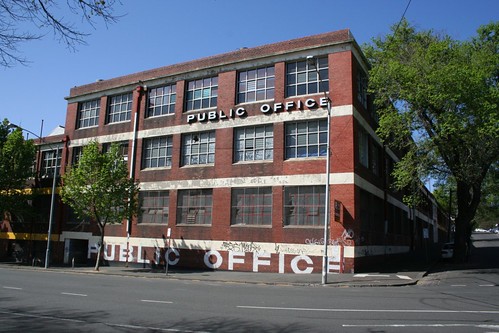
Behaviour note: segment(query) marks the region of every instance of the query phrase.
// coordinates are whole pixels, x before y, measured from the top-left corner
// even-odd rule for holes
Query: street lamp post
[[[57,178],[57,165],[59,157],[59,148],[57,147],[54,148],[51,144],[46,143],[50,148],[56,151],[55,161],[51,195],[51,200],[49,217],[49,221],[47,237],[47,244],[45,262],[44,268],[46,269],[49,267],[50,255],[50,250],[52,231],[52,227],[54,218],[55,200],[55,194]],[[30,131],[12,123],[8,123],[8,127],[14,128],[18,128],[31,134],[38,138],[43,142],[44,140],[43,138],[31,131]]]
[[[327,102],[327,120],[326,159],[326,177],[325,200],[324,234],[323,235],[324,241],[322,269],[322,283],[323,285],[327,284],[328,266],[328,254],[329,236],[330,214],[330,139],[331,105],[331,101],[328,95],[326,90],[324,90],[324,96]],[[322,82],[319,70],[316,63],[316,59],[312,56],[307,56],[307,61],[309,66],[313,66],[317,74],[319,83],[319,89]]]

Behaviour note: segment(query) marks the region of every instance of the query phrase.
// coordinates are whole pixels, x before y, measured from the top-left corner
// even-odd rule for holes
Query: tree
[[[365,46],[365,53],[371,64],[369,90],[375,94],[375,103],[380,120],[378,132],[387,144],[407,152],[394,170],[398,188],[406,187],[430,176],[442,180],[450,176],[455,180],[454,193],[457,199],[457,209],[454,260],[464,262],[473,220],[481,199],[482,184],[491,165],[499,159],[499,21],[479,28],[475,37],[468,41],[457,41],[448,36],[436,34],[432,31],[417,31],[404,20],[400,25],[392,28],[392,33],[384,38],[373,39],[372,44]]]
[[[475,225],[484,229],[490,229],[496,227],[499,222],[499,163],[495,163],[490,169],[484,181],[482,189],[482,200],[477,210],[475,218]]]
[[[84,147],[82,154],[77,165],[70,167],[62,177],[63,183],[61,194],[62,201],[71,207],[80,218],[88,218],[97,225],[100,231],[100,238],[95,269],[99,271],[100,260],[104,244],[105,228],[107,224],[119,224],[125,219],[132,217],[137,210],[137,202],[138,186],[128,176],[127,166],[119,152],[119,147],[114,143],[106,153],[100,151],[98,143],[94,141]]]
[[[80,18],[89,25],[95,28],[96,19],[100,18],[107,24],[116,22],[119,17],[113,14],[113,10],[116,0],[66,0],[66,6],[59,7],[56,0],[0,0],[0,67],[10,67],[16,64],[24,64],[28,61],[19,55],[18,45],[22,43],[43,38],[44,31],[52,29],[54,37],[71,49],[75,49],[76,45],[85,44],[84,38],[89,35],[76,28],[74,23],[66,20],[68,13]],[[27,27],[22,31],[18,30],[20,26]],[[65,13],[60,12],[65,9]],[[34,30],[36,33],[30,32]]]
[[[0,221],[6,217],[9,221],[13,215],[20,217],[29,210],[28,204],[29,194],[25,191],[29,177],[33,176],[33,171],[32,169],[35,158],[35,147],[32,140],[25,140],[21,129],[17,128],[13,130],[9,127],[9,122],[6,118],[0,125]]]

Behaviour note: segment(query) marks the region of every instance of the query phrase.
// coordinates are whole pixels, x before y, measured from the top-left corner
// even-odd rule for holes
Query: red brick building
[[[62,161],[62,166],[76,162],[83,146],[94,139],[104,146],[116,142],[121,144],[133,178],[140,184],[141,213],[132,221],[106,227],[105,259],[111,262],[126,262],[143,265],[164,265],[166,252],[170,266],[289,273],[319,273],[322,267],[326,205],[326,158],[329,135],[330,156],[329,193],[328,267],[330,272],[350,272],[362,270],[390,255],[410,254],[428,245],[433,246],[443,235],[446,223],[440,220],[436,203],[429,194],[427,204],[413,211],[402,203],[401,194],[393,192],[389,175],[398,154],[384,147],[375,133],[377,121],[367,89],[368,64],[349,30],[341,30],[232,52],[110,79],[72,88],[69,95],[65,131],[67,139]],[[79,221],[66,210],[59,215],[59,260],[68,263],[74,258],[81,260],[92,257],[99,236],[91,224]],[[327,132],[327,98],[331,101],[330,132]]]

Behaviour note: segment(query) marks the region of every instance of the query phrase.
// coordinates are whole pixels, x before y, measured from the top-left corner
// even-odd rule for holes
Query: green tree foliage
[[[119,152],[119,145],[113,144],[107,152],[100,152],[98,143],[94,141],[84,147],[81,157],[77,165],[68,169],[62,177],[63,181],[61,196],[63,202],[71,206],[78,216],[82,218],[88,218],[93,222],[97,224],[100,231],[100,239],[95,269],[99,271],[100,260],[104,243],[105,228],[107,224],[118,224],[133,216],[137,210],[137,203],[138,187],[133,180],[129,179],[127,166]]]
[[[35,157],[35,147],[32,140],[25,140],[21,129],[17,128],[13,130],[9,127],[9,122],[6,118],[0,125],[0,216],[2,220],[5,219],[10,220],[14,215],[21,219],[24,214],[28,212],[29,207],[27,201],[30,197],[29,192],[23,191],[27,186],[27,182],[29,177],[33,176],[32,169]]]
[[[466,248],[471,232],[472,222],[481,199],[483,181],[491,165],[499,159],[499,21],[478,28],[477,36],[468,41],[456,41],[448,36],[436,34],[432,31],[418,31],[403,20],[398,27],[393,26],[391,34],[383,38],[373,39],[372,44],[365,46],[365,53],[371,64],[369,89],[375,96],[375,103],[380,119],[378,132],[387,144],[408,152],[395,169],[395,176],[398,181],[397,186],[401,189],[430,176],[444,179],[450,175],[454,178],[456,186],[457,210],[454,260],[465,261]]]

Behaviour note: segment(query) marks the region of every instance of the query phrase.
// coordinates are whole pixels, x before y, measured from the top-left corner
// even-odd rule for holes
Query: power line
[[[398,30],[399,27],[401,23],[405,17],[405,15],[410,5],[412,0],[409,0],[407,5],[397,26],[394,32],[394,36]]]

